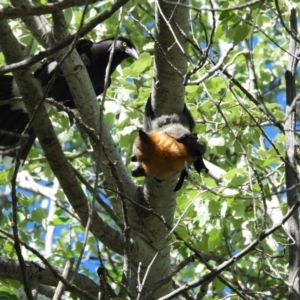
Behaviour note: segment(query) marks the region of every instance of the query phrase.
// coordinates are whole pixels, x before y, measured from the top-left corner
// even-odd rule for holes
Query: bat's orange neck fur
[[[161,180],[164,180],[183,170],[187,165],[189,166],[194,160],[190,155],[187,148],[184,144],[177,142],[174,138],[163,132],[155,131],[148,134],[149,142],[143,142],[138,136],[136,143],[136,149],[135,154],[138,160],[142,165],[147,175]]]

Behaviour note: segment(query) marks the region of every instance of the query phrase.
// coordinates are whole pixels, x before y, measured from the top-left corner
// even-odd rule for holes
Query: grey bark
[[[26,270],[29,278],[34,278],[40,285],[44,285],[56,287],[59,281],[59,280],[48,267],[41,262],[26,262]],[[96,298],[100,292],[100,287],[91,280],[85,276],[80,274],[74,274],[74,272],[70,272],[70,276],[73,276],[73,284],[86,293],[79,293],[75,290],[71,291],[77,295],[88,295],[88,293]],[[0,258],[0,266],[1,264],[0,273],[0,278],[3,278],[15,280],[22,280],[19,262],[10,259]],[[54,271],[61,274],[63,272],[63,268],[52,267]],[[70,291],[71,284],[65,289]]]
[[[189,24],[188,10],[180,6],[176,6],[176,2],[170,4],[160,0],[156,2],[155,18],[156,20],[156,38],[154,62],[154,76],[152,86],[152,105],[157,115],[177,113],[183,111],[185,88],[183,83],[187,68],[187,60],[185,52],[187,48],[187,43],[184,37],[179,32],[178,27],[187,34]],[[132,267],[132,282],[138,282],[138,277],[143,278],[147,275],[147,279],[142,287],[141,297],[154,286],[154,284],[169,273],[171,268],[170,261],[170,243],[172,234],[170,229],[173,225],[174,210],[175,210],[176,193],[173,191],[179,175],[176,175],[169,179],[161,182],[146,176],[142,191],[143,197],[155,214],[150,214],[141,220],[142,227],[136,228],[136,232],[142,235],[149,245],[149,250],[146,254],[139,272],[137,272],[138,267],[136,259]],[[152,297],[145,299],[157,299],[166,294],[172,292],[172,284],[170,279],[150,296]],[[135,220],[137,216],[130,213],[130,220]],[[135,221],[130,223],[139,225]],[[140,299],[140,293],[137,298]]]
[[[295,135],[296,129],[296,113],[295,108],[292,108],[293,101],[296,96],[295,74],[298,61],[295,57],[290,55],[286,73],[285,75],[286,81],[286,91],[287,111],[291,111],[287,118],[285,125],[286,145],[286,162],[285,166],[286,170],[286,177],[287,199],[289,209],[299,202],[297,191],[298,176],[296,169],[295,153],[296,145]],[[287,223],[289,238],[289,280],[288,278],[289,286],[289,300],[295,300],[300,298],[299,290],[299,270],[300,262],[299,258],[300,252],[299,216],[298,209],[293,214],[289,219]],[[297,21],[295,9],[292,9],[290,20],[291,30],[294,36],[291,35],[290,40],[289,53],[296,55],[297,49],[297,43],[295,38],[297,35]]]

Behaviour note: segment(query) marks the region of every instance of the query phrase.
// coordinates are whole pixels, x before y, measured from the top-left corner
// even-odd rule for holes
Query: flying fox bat
[[[167,115],[157,116],[152,108],[151,99],[149,96],[145,109],[144,130],[139,130],[139,134],[134,143],[133,148],[133,155],[131,160],[140,163],[132,171],[132,176],[136,177],[145,176],[150,176],[160,180],[165,180],[177,173],[182,172],[174,191],[178,191],[181,187],[184,180],[188,175],[187,169],[192,163],[198,173],[203,169],[208,172],[202,158],[205,152],[206,148],[205,144],[197,141],[197,135],[192,132],[195,126],[194,119],[185,104],[182,113]]]

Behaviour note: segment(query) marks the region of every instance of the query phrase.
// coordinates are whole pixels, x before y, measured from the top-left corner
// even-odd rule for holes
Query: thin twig
[[[11,181],[11,186],[12,192],[11,190],[12,204],[12,221],[11,225],[13,230],[13,234],[14,246],[20,265],[20,266],[24,288],[26,295],[29,300],[33,300],[33,297],[31,291],[31,285],[28,277],[27,274],[25,261],[22,254],[21,247],[20,245],[22,244],[19,238],[18,225],[18,202],[17,193],[16,188],[17,190],[16,182],[19,168],[21,164],[20,161],[19,157],[17,156],[14,169],[13,175]]]
[[[0,9],[0,19],[10,19],[27,17],[32,16],[38,16],[46,14],[51,14],[57,11],[63,11],[63,10],[68,8],[81,6],[85,4],[87,0],[63,0],[65,1],[61,1],[54,3],[50,3],[42,5],[34,6],[9,7],[4,7]],[[99,0],[89,0],[90,4],[97,2],[99,2]]]
[[[62,275],[65,279],[69,279],[68,278],[72,269],[72,267],[74,263],[74,258],[71,258],[67,260],[65,267],[63,271]],[[63,293],[65,287],[63,282],[59,281],[59,282],[56,289],[55,288],[55,293],[52,300],[60,300]]]
[[[179,2],[173,2],[166,0],[162,0],[165,2],[171,4],[180,6],[185,8],[194,10],[200,12],[204,11],[219,12],[223,12],[235,10],[239,10],[243,8],[247,8],[258,3],[263,2],[265,1],[263,0],[259,0],[247,1],[247,3],[226,8],[208,8],[204,7],[198,8],[194,6],[190,5],[187,5]]]

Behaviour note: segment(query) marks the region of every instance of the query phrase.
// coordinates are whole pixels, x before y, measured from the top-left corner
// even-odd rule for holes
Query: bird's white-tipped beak
[[[139,57],[137,52],[136,49],[132,48],[127,48],[126,51],[127,54],[131,57],[136,60],[138,60]]]

